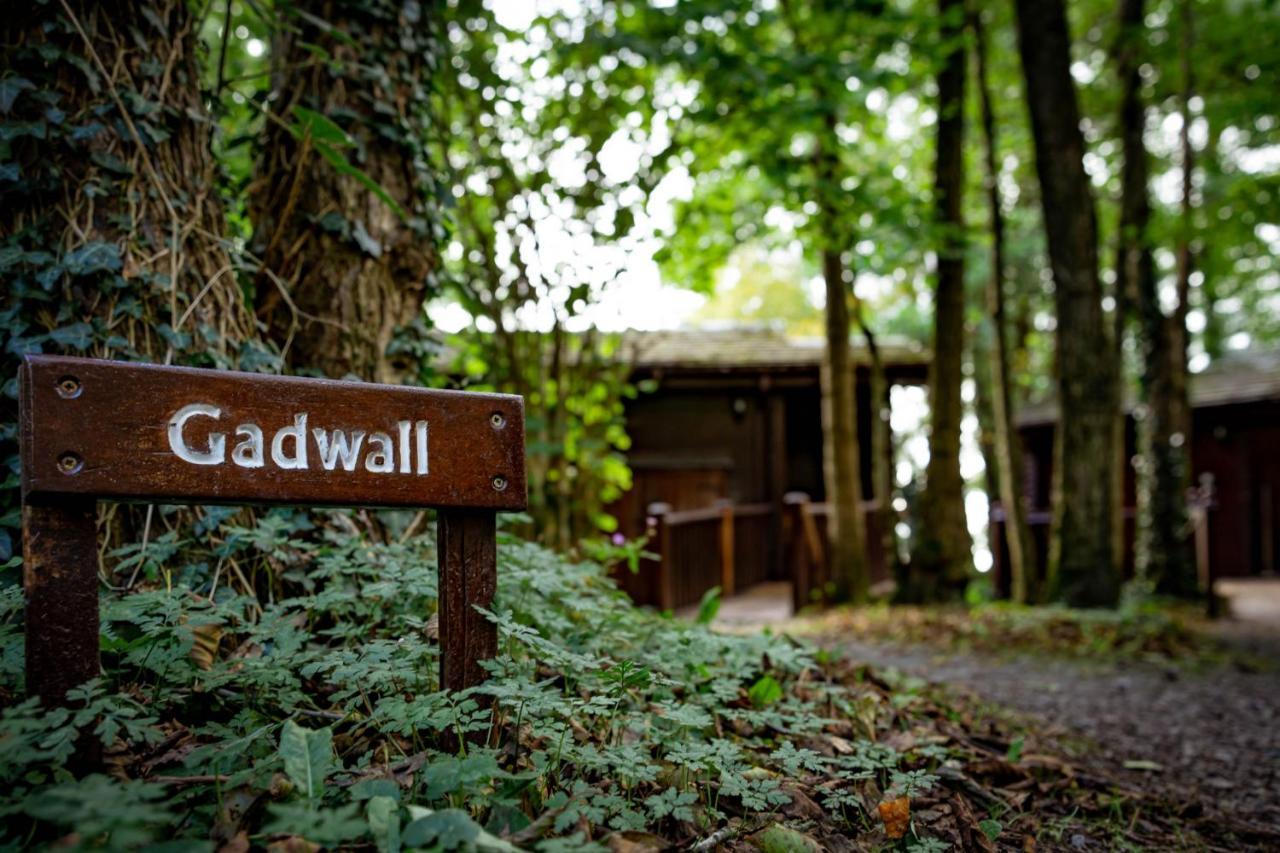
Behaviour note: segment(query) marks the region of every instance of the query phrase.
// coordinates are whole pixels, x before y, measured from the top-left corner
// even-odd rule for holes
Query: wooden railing
[[[642,570],[643,582],[626,585],[637,600],[670,609],[696,604],[711,587],[719,586],[723,595],[732,595],[771,578],[790,580],[796,608],[820,599],[831,584],[827,530],[830,504],[811,502],[805,494],[791,492],[780,507],[769,503],[736,504],[725,499],[707,508],[677,511],[664,503],[651,504],[647,511],[651,550],[659,557]],[[881,541],[878,502],[863,502],[868,537],[868,559],[874,580],[887,577],[887,563]]]

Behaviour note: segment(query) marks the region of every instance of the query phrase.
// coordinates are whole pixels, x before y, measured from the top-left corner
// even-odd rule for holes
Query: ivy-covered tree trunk
[[[960,460],[960,439],[962,412],[961,385],[965,346],[964,235],[963,197],[965,177],[963,146],[966,57],[961,41],[964,23],[963,0],[940,0],[941,38],[947,52],[938,76],[938,109],[935,184],[935,221],[940,231],[932,359],[929,378],[930,423],[929,452],[925,488],[920,500],[920,518],[911,560],[911,589],[901,591],[907,600],[955,600],[963,597],[972,565],[971,542],[966,523]]]
[[[1024,482],[1022,448],[1014,417],[1008,320],[1005,295],[1005,225],[1000,196],[995,115],[988,75],[986,34],[979,10],[969,15],[975,42],[974,47],[984,140],[985,184],[989,209],[991,237],[991,270],[986,287],[986,303],[992,334],[988,354],[991,391],[989,395],[993,430],[993,454],[996,460],[997,489],[1005,519],[1005,534],[1009,552],[1010,599],[1023,604],[1031,597],[1032,580],[1035,574],[1034,555],[1022,488]]]
[[[851,323],[843,261],[837,249],[827,249],[822,254],[822,268],[826,297],[825,319],[826,351],[822,412],[827,499],[832,505],[828,531],[832,556],[832,575],[836,600],[865,601],[869,585],[865,546],[865,525],[861,510],[862,496],[856,409],[854,368],[850,348]]]
[[[439,189],[434,182],[427,151],[431,127],[431,76],[438,60],[439,42],[432,6],[369,0],[304,0],[291,6],[286,24],[277,28],[272,47],[273,72],[271,112],[249,199],[255,230],[252,247],[262,267],[257,282],[257,310],[290,365],[336,377],[351,375],[382,381],[397,381],[413,368],[412,330],[421,323],[422,309],[438,259],[436,248]]]
[[[199,48],[193,15],[185,0],[126,3],[68,2],[7,5],[0,26],[0,268],[2,307],[0,373],[4,378],[3,423],[16,424],[17,358],[25,352],[46,352],[223,366],[234,363],[254,331],[223,236],[224,220],[211,148],[212,127],[199,86]],[[0,458],[16,471],[16,434],[0,430]],[[0,491],[0,515],[16,520],[17,490]],[[15,529],[0,528],[0,562],[9,558]]]
[[[1054,288],[1057,323],[1056,385],[1060,412],[1055,437],[1054,474],[1054,520],[1048,571],[1051,588],[1067,603],[1078,606],[1112,606],[1119,600],[1119,577],[1114,567],[1112,529],[1115,524],[1112,483],[1114,420],[1117,407],[1117,369],[1104,320],[1097,254],[1097,225],[1089,180],[1083,165],[1084,145],[1077,98],[1070,72],[1070,40],[1063,0],[1016,0],[1017,25]]]
[[[224,213],[217,191],[211,127],[199,86],[199,48],[191,12],[184,0],[155,0],[134,4],[83,2],[19,5],[7,10],[0,23],[5,75],[0,84],[0,119],[5,125],[0,155],[7,173],[0,202],[0,232],[6,241],[0,270],[6,280],[7,306],[22,320],[6,323],[6,353],[39,350],[170,360],[197,349],[206,361],[227,360],[251,328],[223,239]]]

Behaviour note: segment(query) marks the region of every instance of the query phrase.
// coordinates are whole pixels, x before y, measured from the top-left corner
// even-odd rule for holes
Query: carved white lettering
[[[240,441],[232,451],[232,461],[238,466],[248,468],[259,468],[264,466],[264,448],[263,433],[260,427],[252,422],[237,426],[236,431],[237,437],[244,436],[244,440]]]
[[[194,449],[187,444],[183,435],[183,428],[188,420],[196,416],[204,416],[216,419],[220,417],[221,410],[209,404],[195,403],[185,406],[173,415],[168,424],[168,436],[171,449],[182,460],[195,465],[217,465],[225,462],[225,435],[221,433],[210,433],[208,450],[203,451]]]
[[[407,474],[411,472],[411,454],[410,439],[411,421],[404,420],[398,422],[399,442],[399,471],[403,474]]]
[[[283,427],[273,436],[271,454],[273,462],[282,469],[291,470],[303,470],[308,469],[306,431],[307,413],[294,415],[294,424],[290,427]],[[283,443],[290,438],[294,440],[295,450],[293,456],[286,456]]]
[[[375,473],[392,473],[394,469],[393,457],[394,451],[392,438],[386,433],[382,432],[376,432],[370,435],[368,445],[370,449],[367,453],[365,461],[366,470]],[[371,449],[376,442],[380,449],[375,452]]]
[[[355,471],[361,446],[366,433],[361,430],[354,431],[349,444],[346,434],[341,430],[336,430],[331,433],[316,427],[312,430],[321,458],[321,465],[326,470],[334,470],[339,458],[344,471]]]
[[[309,412],[292,414],[292,422],[276,428],[270,439],[269,460],[275,467],[286,470],[308,470],[310,442],[314,441],[321,470],[354,472],[360,469],[376,474],[411,474],[425,477],[429,472],[429,423],[424,420],[400,420],[393,432],[344,429],[308,428]],[[262,426],[252,422],[239,423],[234,430],[235,443],[228,461],[226,433],[209,431],[207,439],[201,439],[199,430],[188,425],[193,418],[210,417],[216,422],[222,418],[222,409],[210,403],[191,403],[175,412],[168,424],[169,445],[174,454],[189,464],[208,466],[230,463],[240,468],[257,469],[267,466],[267,439]]]
[[[417,465],[416,472],[419,475],[428,475],[428,422],[419,420],[415,424],[416,454]]]

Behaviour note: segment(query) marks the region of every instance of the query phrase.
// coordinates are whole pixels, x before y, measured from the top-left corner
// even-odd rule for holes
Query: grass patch
[[[1209,621],[1188,604],[1152,603],[1113,610],[1083,610],[1057,606],[1030,607],[1003,603],[988,603],[971,607],[943,606],[879,605],[837,608],[800,619],[794,629],[801,636],[851,636],[861,640],[930,645],[949,650],[1004,654],[1036,654],[1072,658],[1112,660],[1143,660],[1192,666],[1228,663],[1254,669],[1262,663],[1225,645],[1209,633]]]

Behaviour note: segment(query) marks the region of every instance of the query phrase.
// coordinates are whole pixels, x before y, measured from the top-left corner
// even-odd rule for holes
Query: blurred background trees
[[[850,412],[849,341],[905,333],[936,353],[927,431],[874,476],[893,481],[911,529],[899,531],[902,594],[921,599],[958,597],[983,546],[974,506],[998,497],[1009,521],[1013,597],[1109,605],[1118,598],[1119,474],[1132,463],[1138,474],[1138,564],[1144,581],[1176,596],[1196,589],[1187,547],[1188,375],[1235,351],[1280,344],[1280,102],[1264,75],[1280,63],[1280,47],[1256,36],[1280,23],[1275,5],[1259,0],[1075,0],[1069,3],[834,0],[513,2],[352,0],[149,2],[122,7],[70,2],[17,8],[0,26],[0,275],[4,275],[5,459],[14,470],[15,359],[37,350],[517,391],[530,400],[531,532],[562,548],[614,529],[608,505],[630,485],[623,403],[629,394],[622,327],[683,322],[772,322],[825,340],[830,370],[827,450],[841,595],[865,597],[857,444],[887,439],[859,433]],[[1050,565],[1034,566],[1021,515],[1017,411],[1050,394],[1063,414]],[[1124,460],[1117,425],[1122,400],[1137,400],[1138,459]],[[13,552],[17,497],[9,477],[0,532],[0,559]],[[962,459],[975,436],[987,442],[986,483]]]

